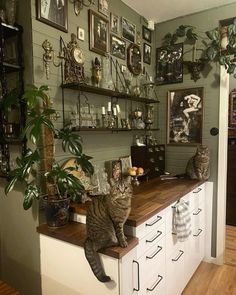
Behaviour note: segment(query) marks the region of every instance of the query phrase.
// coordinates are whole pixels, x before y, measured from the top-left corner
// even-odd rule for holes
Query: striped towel
[[[188,203],[184,202],[183,200],[179,200],[175,205],[174,207],[173,218],[173,229],[175,234],[177,235],[177,239],[182,242],[186,240],[190,236],[191,232],[191,215],[190,217],[189,207]]]

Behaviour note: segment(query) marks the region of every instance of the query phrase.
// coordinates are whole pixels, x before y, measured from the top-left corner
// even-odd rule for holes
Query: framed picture
[[[119,20],[119,16],[115,15],[117,14],[111,13],[110,16],[110,26],[111,32],[116,33],[114,34],[119,34],[120,29],[119,28],[119,24],[120,24]]]
[[[102,55],[106,55],[107,52],[109,52],[109,21],[105,18],[101,16],[97,13],[91,10],[89,10],[89,24],[90,30],[89,34],[90,40],[90,50]]]
[[[84,29],[83,29],[79,27],[77,27],[77,38],[82,41],[86,40],[85,39],[85,33]]]
[[[151,46],[149,44],[145,43],[143,45],[143,62],[149,64],[150,66],[151,62]]]
[[[98,3],[98,11],[108,17],[109,13],[109,9],[108,9],[109,7],[108,0],[99,0]]]
[[[152,42],[152,31],[146,27],[144,25],[142,28],[142,35],[144,40],[150,43]]]
[[[112,178],[116,181],[120,180],[122,177],[122,168],[121,161],[119,160],[114,160],[116,161],[111,161],[111,178]]]
[[[131,156],[129,155],[127,156],[121,157],[119,158],[121,162],[122,172],[122,174],[128,174],[128,168],[132,167],[132,165]]]
[[[55,0],[48,1],[42,0],[37,0],[37,20],[47,24],[60,30],[66,32],[68,31],[68,0],[63,0],[59,1]]]
[[[181,89],[168,91],[168,100],[167,123],[167,144],[197,145],[202,143],[202,137],[203,115],[203,87],[197,88]]]
[[[127,18],[122,17],[122,37],[126,39],[131,42],[135,43],[136,39],[136,26],[126,19]]]
[[[115,56],[124,60],[125,60],[126,56],[126,42],[120,38],[114,35],[111,35],[111,54]]]
[[[179,44],[172,45],[170,48],[163,47],[161,48],[157,48],[156,55],[156,84],[159,85],[184,82],[183,81],[183,43]]]
[[[236,89],[234,89],[230,92],[229,97],[229,126],[236,126]]]

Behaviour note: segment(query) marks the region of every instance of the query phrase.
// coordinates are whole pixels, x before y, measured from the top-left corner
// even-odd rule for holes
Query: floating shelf
[[[23,67],[19,65],[13,64],[7,62],[3,62],[2,65],[4,67],[5,67],[7,73],[17,72],[24,69],[23,68]]]
[[[133,129],[119,128],[97,128],[81,127],[77,127],[79,128],[73,127],[72,130],[73,132],[84,131],[98,131],[96,132],[100,131],[104,131],[108,132],[106,131],[113,132],[121,132],[138,131],[157,131],[161,130],[159,128],[143,129],[135,129],[131,128]]]
[[[107,96],[117,98],[124,99],[132,101],[147,103],[159,103],[159,101],[154,99],[148,99],[150,98],[136,96],[129,94],[116,91],[108,89],[97,87],[85,84],[71,83],[67,84],[62,84],[61,87],[65,89],[70,89],[88,92],[88,93],[92,93]]]

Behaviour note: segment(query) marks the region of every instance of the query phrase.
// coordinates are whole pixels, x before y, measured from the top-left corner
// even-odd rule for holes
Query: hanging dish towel
[[[185,202],[183,200],[179,200],[175,205],[174,207],[173,218],[173,229],[177,236],[177,239],[182,242],[186,240],[190,236],[191,232],[191,218],[189,210],[189,205]]]

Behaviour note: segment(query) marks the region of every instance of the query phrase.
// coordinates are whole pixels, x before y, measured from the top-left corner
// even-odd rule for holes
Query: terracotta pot
[[[45,202],[45,210],[47,225],[50,227],[59,227],[63,226],[67,224],[69,220],[69,212],[70,198],[67,198],[63,199],[46,199]]]

